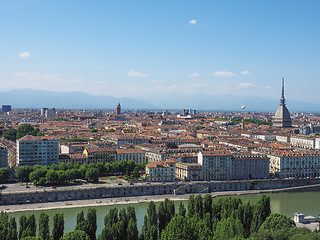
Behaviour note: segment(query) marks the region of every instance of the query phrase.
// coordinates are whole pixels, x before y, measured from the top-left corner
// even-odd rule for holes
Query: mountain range
[[[0,105],[9,104],[14,108],[37,108],[50,107],[69,109],[114,109],[119,100],[123,109],[164,109],[171,110],[173,109],[180,110],[184,108],[201,110],[222,111],[241,111],[241,106],[246,106],[246,111],[264,111],[275,112],[279,105],[279,99],[271,99],[252,96],[228,95],[173,95],[144,99],[122,98],[117,98],[106,96],[97,96],[79,92],[56,92],[41,90],[23,89],[0,92]],[[320,106],[319,104],[287,99],[286,101],[289,111],[294,112],[320,112]]]

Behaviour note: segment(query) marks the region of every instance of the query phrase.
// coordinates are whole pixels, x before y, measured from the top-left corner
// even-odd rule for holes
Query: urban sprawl
[[[282,87],[280,105],[276,113],[251,112],[244,110],[240,112],[208,112],[185,109],[181,111],[123,111],[119,102],[115,110],[60,110],[44,108],[40,109],[11,109],[11,105],[3,105],[0,124],[0,132],[2,136],[0,140],[0,161],[1,167],[16,168],[22,166],[32,166],[37,165],[48,166],[61,163],[105,163],[119,162],[123,160],[132,160],[136,163],[146,162],[145,175],[146,181],[168,182],[177,180],[188,181],[234,180],[280,178],[316,178],[320,176],[320,124],[320,116],[316,114],[298,113],[290,114],[285,104],[284,87]],[[19,129],[16,141],[9,140],[12,132],[21,127],[31,125],[36,133],[19,138]]]

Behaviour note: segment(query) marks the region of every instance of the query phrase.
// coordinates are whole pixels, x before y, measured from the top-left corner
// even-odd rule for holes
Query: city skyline
[[[144,1],[133,2],[129,1],[95,1],[94,4],[83,1],[57,1],[53,4],[48,1],[31,1],[25,2],[12,1],[1,3],[0,27],[2,32],[0,81],[2,91],[25,88],[63,92],[76,91],[96,95],[105,95],[120,98],[125,97],[160,101],[168,96],[173,99],[204,94],[208,96],[233,95],[278,99],[280,94],[280,81],[283,76],[286,80],[286,96],[289,105],[294,100],[313,102],[317,99],[319,88],[317,81],[317,57],[320,52],[317,42],[319,38],[317,6],[320,4],[316,1],[303,2],[299,1],[205,1],[198,3],[191,1],[165,1],[160,3]]]

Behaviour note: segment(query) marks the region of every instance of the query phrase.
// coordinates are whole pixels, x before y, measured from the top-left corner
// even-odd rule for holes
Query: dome
[[[273,118],[273,126],[280,127],[291,127],[292,125],[292,123],[289,111],[288,110],[285,105],[280,105],[275,114]]]
[[[292,127],[292,123],[289,111],[288,110],[285,105],[284,90],[284,79],[282,79],[282,93],[280,101],[280,105],[275,114],[273,118],[273,126],[278,127]]]

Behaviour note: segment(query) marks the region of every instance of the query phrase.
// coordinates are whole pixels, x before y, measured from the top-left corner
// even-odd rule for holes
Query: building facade
[[[172,159],[168,159],[168,160],[161,162],[157,162],[157,161],[150,163],[146,165],[146,180],[149,181],[158,181],[162,182],[173,181],[175,180],[175,166],[176,162]]]
[[[202,171],[202,165],[197,163],[176,163],[175,170],[175,175],[177,179],[185,181],[196,181],[203,180]]]
[[[39,136],[32,136],[28,135],[17,140],[17,166],[22,166],[26,165],[31,166],[38,164],[44,166],[49,166],[53,164],[58,164],[59,156],[59,141],[51,137]]]
[[[267,155],[270,159],[270,172],[276,176],[281,177],[288,178],[292,177],[293,178],[316,177],[320,177],[320,155],[306,155],[298,153],[294,153],[290,153],[273,155]]]
[[[142,163],[146,161],[145,152],[139,149],[116,149],[115,160],[115,161],[119,162],[122,160],[132,160],[136,163]]]
[[[6,148],[2,147],[0,147],[0,166],[1,168],[6,167],[8,167],[8,152]]]
[[[2,113],[6,113],[11,111],[11,105],[2,105]]]
[[[94,163],[101,162],[105,163],[108,162],[112,162],[115,160],[116,150],[112,148],[98,148],[95,147],[91,148],[87,148],[83,151],[83,155],[85,155],[88,159],[88,163]]]

